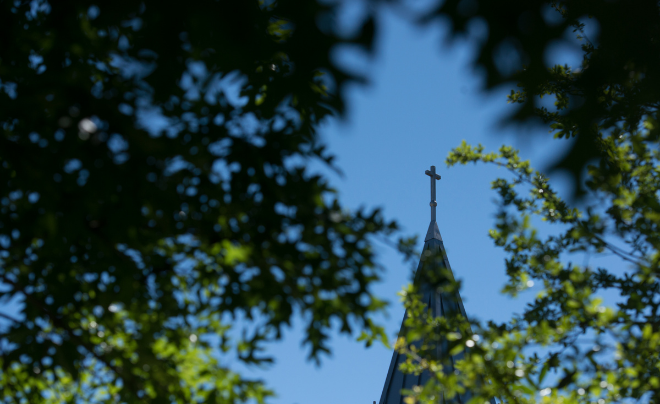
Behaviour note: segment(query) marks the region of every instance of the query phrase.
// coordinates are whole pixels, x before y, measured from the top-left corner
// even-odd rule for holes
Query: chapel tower
[[[431,221],[425,239],[425,243],[417,270],[415,274],[415,283],[429,312],[436,317],[459,313],[467,319],[466,313],[458,291],[448,292],[436,287],[431,286],[428,281],[428,274],[443,274],[453,277],[443,242],[436,220],[436,181],[441,178],[435,171],[435,166],[431,166],[431,170],[426,170],[426,175],[431,176]],[[405,374],[399,370],[399,365],[406,360],[405,355],[395,351],[392,358],[386,378],[379,404],[402,404],[404,396],[401,394],[401,390],[423,385],[427,382],[430,376],[426,371],[419,375]],[[435,355],[450,367],[449,371],[453,371],[453,362],[463,357],[463,353],[453,356],[449,354],[447,341],[441,341],[435,348]],[[470,394],[467,392],[454,398],[451,402],[455,403],[464,404],[470,399]],[[443,397],[438,397],[438,403],[443,404],[450,402]],[[495,400],[491,400],[491,404],[495,404]]]

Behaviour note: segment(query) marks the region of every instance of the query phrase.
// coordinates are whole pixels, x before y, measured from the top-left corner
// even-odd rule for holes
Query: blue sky
[[[454,273],[463,283],[462,296],[469,316],[476,319],[504,321],[517,311],[521,311],[532,291],[515,301],[498,293],[505,282],[503,252],[495,247],[487,235],[494,222],[495,195],[490,189],[490,182],[505,171],[479,166],[446,168],[444,161],[449,151],[464,140],[472,144],[482,143],[487,149],[495,149],[504,144],[513,144],[538,168],[543,168],[566,147],[565,141],[552,140],[545,128],[502,128],[497,120],[514,107],[506,102],[509,87],[487,94],[481,93],[479,75],[468,66],[474,50],[467,42],[459,42],[450,47],[445,45],[446,27],[438,25],[422,29],[411,26],[391,8],[381,14],[383,29],[378,34],[376,57],[370,60],[351,53],[337,53],[344,65],[369,73],[372,85],[355,87],[350,90],[348,118],[343,121],[331,121],[320,129],[345,176],[331,175],[331,183],[337,189],[344,204],[350,207],[382,207],[387,218],[396,219],[407,234],[419,234],[419,249],[430,220],[429,196],[429,178],[423,172],[434,164],[442,178],[437,184],[438,222]],[[294,326],[282,342],[270,347],[278,362],[266,370],[248,368],[247,373],[263,379],[278,393],[277,404],[320,404],[353,403],[369,404],[379,400],[392,352],[379,344],[368,349],[351,339],[340,335],[332,340],[333,356],[324,359],[320,367],[306,361],[306,352],[301,348],[302,332]],[[387,269],[383,282],[373,289],[377,295],[390,301],[389,317],[383,320],[390,336],[395,337],[404,314],[396,293],[409,281],[411,270],[390,247],[380,246],[380,263]],[[567,62],[578,62],[566,49],[557,48],[557,55]],[[562,192],[566,184],[565,178],[555,175],[550,182]]]

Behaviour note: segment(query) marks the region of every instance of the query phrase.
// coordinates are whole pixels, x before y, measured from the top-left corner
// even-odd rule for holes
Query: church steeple
[[[431,166],[431,170],[425,173],[431,177],[431,221],[426,235],[425,242],[420,261],[415,276],[415,282],[429,311],[436,317],[459,313],[467,319],[466,313],[460,295],[456,292],[443,291],[428,284],[427,277],[422,274],[436,274],[445,273],[453,277],[443,242],[436,220],[436,203],[435,187],[436,183],[441,177],[435,173],[435,166]],[[383,389],[379,404],[402,404],[404,396],[401,394],[401,390],[423,385],[427,382],[430,376],[426,371],[419,375],[405,374],[399,370],[399,366],[406,360],[405,355],[395,351],[392,358]],[[454,361],[461,358],[463,354],[452,356],[448,353],[447,342],[438,344],[435,350],[438,359],[443,359],[453,368]],[[470,397],[469,392],[454,398],[451,402],[466,404]],[[438,397],[438,403],[449,403],[444,397]],[[399,335],[404,332],[403,325]]]

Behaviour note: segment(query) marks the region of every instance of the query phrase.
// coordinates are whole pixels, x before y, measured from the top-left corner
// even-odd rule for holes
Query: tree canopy
[[[0,334],[0,399],[4,402],[164,402],[168,403],[261,401],[270,394],[260,383],[242,379],[218,362],[216,353],[224,350],[250,364],[269,360],[263,345],[277,338],[296,313],[303,319],[310,358],[328,351],[327,340],[331,324],[339,324],[343,332],[361,331],[367,342],[384,336],[368,315],[382,309],[383,303],[371,294],[370,285],[380,277],[369,237],[389,235],[396,225],[385,221],[378,211],[349,211],[341,205],[323,177],[310,173],[305,165],[316,160],[335,168],[315,130],[324,117],[343,112],[343,87],[362,78],[338,69],[330,60],[330,49],[339,43],[370,48],[373,32],[369,25],[353,36],[343,38],[322,20],[331,16],[336,6],[288,1],[94,2],[69,1],[58,3],[37,0],[0,2],[0,126],[0,183],[0,302],[21,300],[23,307],[18,314],[3,312]]]
[[[600,137],[624,126],[633,130],[643,124],[644,118],[657,112],[660,63],[658,52],[660,28],[657,3],[652,1],[640,1],[633,7],[623,1],[513,1],[501,4],[480,0],[447,0],[420,16],[419,23],[427,23],[442,19],[450,19],[451,34],[454,38],[466,36],[473,38],[477,51],[473,64],[483,75],[486,90],[515,83],[521,91],[512,91],[509,101],[519,104],[504,120],[510,123],[540,121],[551,128],[553,135],[558,138],[574,139],[565,155],[557,156],[551,170],[566,171],[574,180],[575,192],[584,192],[586,166],[594,159],[606,160],[610,150],[601,146]],[[552,60],[554,47],[562,44],[581,49],[583,61],[579,67],[559,64]],[[545,95],[556,98],[556,110],[548,109],[542,99]]]

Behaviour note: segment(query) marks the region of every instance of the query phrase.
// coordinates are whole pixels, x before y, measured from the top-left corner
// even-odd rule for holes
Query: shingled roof
[[[415,276],[415,281],[430,312],[435,316],[444,316],[450,313],[458,313],[468,319],[460,296],[458,292],[446,292],[423,283],[427,278],[423,273],[430,271],[437,273],[443,272],[443,268],[447,268],[449,275],[453,276],[441,235],[436,222],[432,220],[429,227],[420,261]],[[426,371],[418,375],[402,373],[398,368],[406,359],[405,355],[395,351],[393,354],[383,389],[379,404],[403,404],[404,396],[400,393],[404,389],[410,389],[414,386],[423,385],[429,380],[430,374]],[[442,359],[452,368],[448,371],[453,371],[453,363],[462,357],[463,353],[453,356],[449,355],[447,342],[437,344],[435,353],[438,359]],[[471,398],[470,393],[466,392],[453,398],[452,403],[465,404]],[[438,397],[438,403],[446,404],[450,402],[443,397]],[[491,404],[495,404],[495,400],[491,400]],[[405,330],[402,325],[401,333]]]

